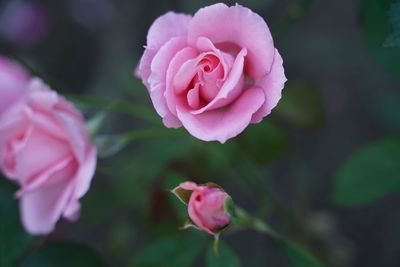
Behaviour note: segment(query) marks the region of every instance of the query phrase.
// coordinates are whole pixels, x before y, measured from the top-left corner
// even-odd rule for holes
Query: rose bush
[[[162,118],[166,127],[177,128],[183,125],[193,136],[206,141],[216,140],[222,143],[240,133],[251,123],[258,123],[276,106],[281,96],[281,92],[286,81],[281,56],[275,48],[269,28],[263,19],[249,9],[239,5],[229,7],[223,4],[217,4],[200,9],[194,16],[170,12],[158,18],[149,29],[145,50],[136,72],[148,89],[155,109]]]
[[[67,101],[49,88],[38,78],[31,78],[18,66],[2,57],[0,68],[0,94],[1,98],[0,115],[0,167],[6,177],[19,184],[22,188],[15,194],[20,200],[21,215],[23,224],[28,232],[32,234],[45,234],[51,232],[61,216],[73,221],[78,217],[80,208],[79,199],[88,191],[96,166],[96,149],[91,143],[82,115]],[[12,101],[4,101],[4,99],[12,99]]]
[[[189,217],[195,226],[213,235],[215,234],[215,230],[218,230],[230,224],[231,216],[227,213],[225,205],[229,195],[218,187],[205,185],[198,185],[193,182],[184,182],[172,191],[175,195],[187,204]],[[190,195],[189,199],[183,200],[186,194],[181,191],[190,191]]]

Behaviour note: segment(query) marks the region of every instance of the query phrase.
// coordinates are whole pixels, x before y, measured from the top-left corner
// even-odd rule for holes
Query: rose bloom
[[[230,215],[225,212],[225,201],[229,196],[227,193],[216,187],[211,187],[204,185],[198,185],[192,182],[184,182],[177,187],[186,190],[193,191],[190,196],[189,202],[187,204],[189,217],[194,224],[199,228],[213,235],[215,234],[214,230],[220,229],[226,226],[230,223]]]
[[[276,106],[281,96],[281,92],[286,81],[281,56],[275,48],[270,31],[263,18],[244,7],[239,5],[229,7],[220,3],[200,9],[194,16],[170,12],[158,18],[150,27],[147,37],[147,44],[136,73],[142,79],[150,94],[154,106],[166,127],[177,128],[183,125],[193,136],[206,141],[216,140],[222,143],[240,133],[251,123],[258,123]]]
[[[61,216],[71,220],[77,219],[80,208],[79,200],[87,191],[94,173],[96,164],[96,149],[90,142],[89,136],[82,115],[67,101],[49,88],[38,78],[30,78],[18,65],[0,57],[0,167],[6,177],[20,185],[21,189],[15,194],[20,200],[20,208],[23,225],[30,234],[45,234],[50,233]],[[3,99],[13,100],[8,102]]]

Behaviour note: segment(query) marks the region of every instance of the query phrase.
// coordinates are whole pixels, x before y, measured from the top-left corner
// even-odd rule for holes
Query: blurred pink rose
[[[230,223],[230,215],[225,212],[225,200],[230,196],[219,188],[206,186],[207,185],[198,185],[192,182],[184,182],[177,187],[182,189],[192,191],[188,204],[188,213],[191,220],[196,226],[214,236],[214,231],[222,228]]]
[[[28,232],[32,234],[45,234],[50,233],[61,216],[71,220],[78,219],[80,207],[79,199],[88,191],[96,166],[96,149],[90,142],[89,136],[82,115],[66,100],[50,89],[37,78],[32,78],[25,86],[23,95],[17,100],[4,112],[0,116],[0,168],[8,178],[19,184],[21,188],[15,195],[20,198],[20,207],[23,224]],[[25,76],[15,75],[16,83],[5,82],[1,77],[11,79],[7,74],[7,70],[0,69],[0,93],[2,98],[14,89],[6,86],[20,83],[16,79],[24,77],[20,82],[25,81]],[[17,91],[22,88],[16,87]]]
[[[194,16],[170,12],[158,18],[151,26],[147,38],[147,44],[136,73],[143,81],[149,91],[154,107],[167,127],[177,128],[183,125],[193,136],[206,141],[216,140],[222,143],[240,133],[251,123],[258,123],[276,106],[281,96],[281,92],[286,81],[281,56],[275,48],[270,31],[263,18],[244,7],[239,5],[229,7],[220,3],[200,9]]]

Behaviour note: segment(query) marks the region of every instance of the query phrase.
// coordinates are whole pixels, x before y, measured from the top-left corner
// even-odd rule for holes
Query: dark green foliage
[[[400,49],[392,49],[384,48],[383,45],[389,32],[390,26],[388,12],[391,6],[396,1],[392,0],[363,0],[361,6],[360,18],[361,20],[362,28],[368,48],[379,64],[388,72],[400,78],[400,70],[399,66],[400,58]]]
[[[37,251],[33,252],[26,257],[22,262],[21,267],[51,267],[55,266],[64,267],[99,267],[106,266],[98,253],[90,248],[79,244],[69,243],[49,243],[47,246],[42,248]]]
[[[34,241],[34,237],[28,235],[22,227],[20,220],[18,202],[13,196],[17,189],[17,187],[13,185],[4,178],[0,176],[0,266],[5,267],[14,266]]]
[[[391,193],[400,189],[400,136],[387,138],[368,145],[355,153],[349,158],[339,170],[335,178],[334,188],[332,198],[333,202],[339,205],[350,206],[366,204],[386,196]]]
[[[384,46],[389,47],[400,47],[400,1],[398,1],[398,2],[392,5],[389,11],[389,15],[392,28],[392,31],[388,36],[384,44]]]
[[[210,246],[207,252],[206,259],[206,266],[209,267],[238,267],[242,266],[238,257],[234,251],[227,245],[221,242],[219,244],[219,250],[218,248],[219,253],[220,254],[216,255],[212,247]]]

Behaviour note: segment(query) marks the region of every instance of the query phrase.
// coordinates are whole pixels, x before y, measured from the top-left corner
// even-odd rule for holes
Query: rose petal
[[[158,114],[162,117],[175,117],[168,108],[164,95],[167,86],[166,83],[166,76],[169,64],[176,54],[181,50],[187,45],[185,38],[172,38],[162,47],[155,56],[152,62],[151,67],[151,74],[148,80],[150,85],[150,95],[154,106]],[[173,124],[165,126],[170,127],[176,128],[181,126],[181,124]],[[163,122],[168,122],[173,121],[168,119]]]
[[[197,84],[196,84],[194,88],[190,90],[189,91],[187,95],[188,105],[192,108],[197,109],[199,106],[200,102],[199,87],[201,85]]]
[[[18,159],[16,163],[16,175],[20,184],[23,185],[30,183],[38,175],[49,167],[70,155],[71,151],[69,144],[63,140],[52,138],[38,127],[33,127],[30,135],[26,137],[26,140],[21,147],[15,148],[16,150],[15,155]]]
[[[196,226],[208,232],[209,234],[213,235],[216,233],[214,233],[203,223],[202,216],[200,215],[198,207],[196,205],[196,199],[200,196],[202,199],[203,191],[201,190],[197,190],[193,192],[190,198],[188,208],[188,212],[190,219],[194,222]]]
[[[53,230],[64,209],[73,190],[73,183],[70,178],[73,176],[76,170],[76,166],[67,165],[65,168],[54,173],[47,179],[47,183],[43,185],[36,190],[27,192],[21,196],[20,206],[23,225],[28,232],[32,234],[47,234]]]
[[[258,86],[262,87],[265,94],[266,101],[261,107],[253,116],[251,122],[253,123],[257,123],[261,121],[263,117],[267,116],[271,111],[277,104],[281,97],[281,93],[285,83],[287,80],[284,73],[283,62],[282,58],[276,49],[275,54],[273,65],[270,73],[258,83]]]
[[[139,65],[135,74],[137,76],[142,79],[143,84],[145,85],[148,90],[149,90],[150,86],[148,79],[150,77],[151,71],[151,63],[154,57],[158,50],[149,48],[145,48],[145,50],[142,57],[141,57]]]
[[[192,111],[192,114],[200,114],[206,111],[208,111],[222,107],[230,103],[238,97],[243,90],[243,76],[244,58],[246,55],[246,50],[244,47],[237,56],[234,63],[231,71],[228,77],[225,81],[222,87],[215,98],[208,104],[204,107],[198,110]]]
[[[97,151],[96,147],[93,146],[89,148],[86,156],[86,160],[81,164],[79,169],[74,179],[76,180],[74,198],[80,199],[79,198],[83,197],[89,189],[90,188],[90,184],[95,172],[97,160],[96,155],[97,155]]]
[[[147,37],[147,45],[149,48],[158,50],[169,40],[174,37],[186,37],[188,28],[189,21],[191,20],[192,16],[180,13],[169,12],[159,17],[154,21],[149,30]]]
[[[191,191],[202,188],[202,186],[198,186],[196,183],[192,182],[184,182],[182,183],[178,186],[186,190],[193,190]]]
[[[242,95],[233,103],[225,109],[220,109],[209,111],[196,115],[192,114],[189,110],[185,109],[180,106],[177,106],[177,111],[178,117],[182,122],[185,128],[194,136],[205,141],[212,141],[216,140],[222,143],[242,132],[250,122],[253,113],[257,111],[265,101],[265,97],[261,88],[253,87],[244,91]]]
[[[29,79],[29,75],[22,67],[15,63],[0,55],[0,116],[4,112],[18,99],[24,94],[25,89],[27,83]]]
[[[32,78],[29,83],[28,87],[29,99],[29,105],[33,106],[35,108],[42,108],[47,110],[51,109],[56,105],[58,101],[58,97],[57,93],[53,91],[45,84],[44,84],[42,80],[38,78]]]
[[[268,27],[263,18],[249,9],[238,5],[229,7],[224,4],[221,3],[203,8],[198,11],[190,22],[188,29],[188,40],[189,44],[195,47],[199,37],[206,37],[218,47],[218,44],[232,43],[242,48],[246,48],[248,52],[246,63],[248,74],[254,78],[262,77],[269,72],[273,61],[274,51],[274,46],[271,34]]]
[[[82,163],[85,159],[86,147],[89,142],[89,138],[87,130],[85,125],[83,121],[79,120],[72,116],[66,113],[54,111],[55,116],[56,116],[62,125],[65,132],[68,137],[68,141],[73,152],[78,162]]]
[[[148,80],[151,73],[151,63],[154,57],[160,48],[169,40],[174,37],[181,37],[187,35],[187,29],[191,16],[172,12],[169,12],[156,19],[150,28],[147,37],[147,45],[144,52],[139,64],[137,73],[147,88],[151,87],[150,86]]]
[[[175,55],[170,63],[167,71],[166,82],[166,90],[164,93],[165,100],[169,111],[176,116],[176,104],[178,100],[176,96],[173,84],[173,80],[183,63],[197,56],[198,52],[194,49],[190,47],[186,47],[180,51]],[[180,122],[180,126],[182,125]]]
[[[58,162],[54,162],[50,167],[39,174],[32,179],[22,184],[21,182],[21,189],[16,192],[15,195],[18,198],[29,192],[36,190],[41,186],[47,182],[48,182],[49,177],[63,169],[72,164],[76,164],[76,162],[74,162],[74,157],[71,155],[62,159]]]
[[[91,181],[94,175],[96,167],[96,163],[97,159],[96,160],[97,151],[96,147],[89,148],[86,156],[86,160],[81,164],[74,178],[75,183],[74,187],[74,191],[71,196],[70,200],[67,206],[64,211],[64,216],[69,219],[74,220],[77,218],[80,205],[78,200],[86,194],[90,187]]]
[[[203,197],[201,202],[195,202],[196,208],[197,210],[201,211],[201,218],[203,225],[210,229],[216,229],[222,227],[226,225],[230,222],[230,216],[225,213],[224,208],[224,201],[228,195],[224,192],[219,189],[215,188],[205,188],[203,191]]]

